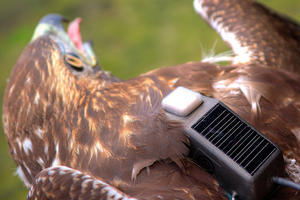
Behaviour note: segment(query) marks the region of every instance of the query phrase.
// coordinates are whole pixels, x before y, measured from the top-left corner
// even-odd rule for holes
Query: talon
[[[131,180],[135,183],[136,183],[136,179],[139,172],[139,171],[134,168],[132,169],[132,173]]]
[[[132,171],[131,179],[135,184],[137,176],[141,171],[142,169],[147,168],[150,166],[157,160],[155,159],[146,159],[148,160],[143,160],[138,162],[134,164]],[[147,169],[147,173],[148,173],[148,169]],[[149,172],[150,174],[150,169]]]

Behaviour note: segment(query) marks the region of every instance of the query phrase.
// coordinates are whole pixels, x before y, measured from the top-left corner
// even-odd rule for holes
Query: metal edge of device
[[[251,125],[240,117],[224,104],[216,99],[208,97],[202,95],[203,102],[200,107],[195,109],[191,114],[185,117],[178,117],[171,114],[167,114],[170,119],[180,121],[183,123],[185,131],[191,139],[192,146],[197,146],[197,148],[200,152],[211,161],[215,168],[213,174],[225,190],[229,192],[237,192],[238,194],[242,194],[242,199],[260,199],[264,197],[272,186],[271,177],[275,175],[282,175],[283,161],[282,154],[279,148]],[[214,145],[203,136],[191,128],[199,119],[195,116],[203,116],[213,108],[216,104],[220,104],[259,134],[265,139],[276,147],[276,151],[269,157],[267,161],[263,163],[255,174],[251,175],[242,167]],[[275,174],[270,172],[274,172],[273,165],[278,165],[278,170]]]
[[[251,181],[252,180],[255,187],[253,193],[256,196],[252,199],[260,199],[264,198],[267,194],[267,192],[271,190],[274,186],[274,184],[272,180],[272,177],[276,176],[280,176],[279,177],[284,175],[284,164],[283,155],[279,147],[274,143],[270,140],[253,126],[238,115],[234,112],[227,106],[223,103],[219,101],[219,104],[221,104],[228,110],[237,117],[243,122],[245,123],[252,129],[262,137],[270,143],[275,146],[276,149],[272,154],[259,168],[252,177]],[[245,170],[243,167],[239,166],[241,169]]]
[[[284,168],[284,164],[283,155],[279,147],[254,127],[234,112],[227,106],[223,103],[219,101],[219,104],[221,104],[228,110],[237,117],[243,122],[245,123],[252,129],[262,137],[274,146],[275,146],[276,149],[272,154],[259,168],[255,173],[256,174],[252,175],[251,181],[253,181],[254,187],[255,187],[253,193],[256,196],[252,199],[260,199],[264,198],[267,194],[267,191],[270,191],[273,186],[274,188],[273,180],[272,182],[272,177],[277,176],[283,176]],[[245,171],[244,167],[239,166],[241,169]]]

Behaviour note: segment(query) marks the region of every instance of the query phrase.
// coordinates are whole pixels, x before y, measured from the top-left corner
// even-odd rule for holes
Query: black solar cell
[[[254,175],[255,173],[266,160],[275,152],[277,148],[252,127],[242,120],[235,114],[224,106],[222,104],[218,103],[208,112],[191,127],[202,135],[215,146],[223,152],[234,161],[248,172],[249,174]]]

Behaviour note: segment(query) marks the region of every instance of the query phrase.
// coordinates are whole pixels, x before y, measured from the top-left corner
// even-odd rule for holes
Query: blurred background
[[[49,13],[59,13],[70,19],[77,17],[82,17],[81,32],[84,40],[92,39],[94,43],[94,48],[102,67],[123,79],[127,79],[152,69],[164,66],[180,64],[190,61],[199,61],[204,53],[209,53],[214,46],[216,53],[227,51],[228,47],[220,38],[194,11],[191,0],[102,0],[47,0],[0,0],[0,106],[0,114],[2,118],[2,105],[4,89],[11,70],[21,52],[30,40],[35,27],[41,17]],[[9,154],[7,144],[2,127],[0,122],[0,200],[8,199],[15,200],[25,199],[27,192],[21,181],[14,174],[16,167]],[[259,0],[266,5],[295,19],[300,22],[300,0]]]

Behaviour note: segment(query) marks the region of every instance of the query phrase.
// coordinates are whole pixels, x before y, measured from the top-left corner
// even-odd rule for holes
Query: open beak
[[[96,66],[97,62],[96,57],[92,48],[91,42],[82,42],[82,38],[80,32],[80,26],[81,18],[77,18],[70,23],[68,27],[68,34],[64,29],[62,23],[65,22],[69,22],[69,20],[58,14],[49,14],[42,18],[39,22],[36,28],[31,41],[33,41],[40,37],[44,35],[51,35],[59,41],[60,41],[68,48],[64,48],[79,55],[85,62],[91,66]]]

